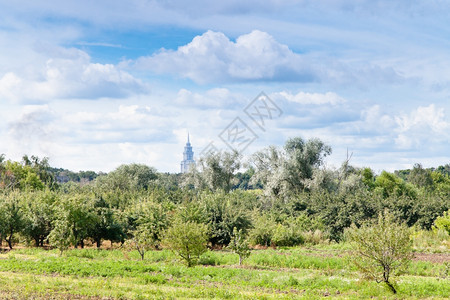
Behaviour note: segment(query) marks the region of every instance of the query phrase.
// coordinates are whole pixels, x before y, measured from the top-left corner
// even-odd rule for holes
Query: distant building
[[[183,157],[183,161],[181,161],[181,173],[187,173],[189,170],[191,166],[195,167],[194,154],[194,153],[191,146],[189,138],[189,132],[188,135],[188,139],[185,147],[184,148]]]

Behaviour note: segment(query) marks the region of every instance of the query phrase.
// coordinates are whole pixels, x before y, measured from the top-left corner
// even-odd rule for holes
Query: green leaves
[[[407,226],[403,224],[399,224],[394,220],[394,216],[385,210],[384,214],[380,214],[376,223],[366,223],[359,228],[357,228],[353,225],[347,232],[349,240],[353,242],[355,255],[353,259],[354,264],[369,278],[376,280],[378,282],[384,282],[395,294],[396,290],[391,281],[391,277],[399,274],[405,270],[412,257],[412,243],[410,239],[409,230]]]
[[[154,168],[141,164],[132,163],[134,164],[122,165],[120,166],[105,176],[98,177],[96,182],[99,189],[105,191],[112,190],[129,191],[133,191],[148,190],[151,185],[157,178],[156,170]]]
[[[53,229],[48,236],[50,244],[55,247],[60,251],[60,255],[69,248],[74,239],[73,233],[71,228],[67,214],[63,210],[58,218],[53,223],[54,228]]]
[[[206,246],[208,238],[207,234],[208,230],[207,225],[189,221],[186,222],[179,218],[176,218],[171,227],[167,231],[165,236],[164,243],[166,245],[178,255],[181,259],[185,261],[188,267],[196,265],[201,254],[203,254],[207,250]]]
[[[450,236],[450,210],[446,211],[448,212],[444,212],[443,216],[438,217],[435,221],[434,224],[436,228],[446,231]]]
[[[242,265],[243,261],[250,256],[251,252],[247,241],[242,229],[237,230],[236,228],[233,228],[233,231],[230,243],[228,247],[231,250],[235,253],[239,255],[239,265]]]
[[[7,195],[0,195],[0,236],[6,240],[10,249],[12,249],[12,243],[13,235],[24,230],[25,222],[22,210],[22,204],[19,198],[20,193],[14,192]]]

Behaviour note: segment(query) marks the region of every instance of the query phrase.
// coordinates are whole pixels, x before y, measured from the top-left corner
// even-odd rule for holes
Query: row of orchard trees
[[[228,245],[232,239],[234,229],[246,236],[251,244],[288,246],[325,239],[341,240],[345,229],[354,224],[358,226],[367,220],[373,219],[386,209],[392,212],[396,219],[412,226],[430,229],[437,218],[450,208],[450,182],[447,166],[438,171],[428,170],[418,165],[407,172],[392,173],[386,172],[376,175],[370,168],[354,168],[347,159],[339,169],[328,169],[323,167],[324,158],[331,153],[331,148],[318,139],[304,140],[299,137],[287,141],[283,148],[269,147],[254,154],[245,165],[238,153],[215,153],[201,159],[198,168],[182,177],[176,174],[162,174],[150,167],[138,164],[123,165],[106,175],[100,176],[85,184],[70,182],[58,184],[46,159],[25,156],[22,162],[13,162],[0,155],[0,229],[1,241],[6,241],[11,248],[14,240],[22,240],[39,245],[50,243],[64,249],[70,245],[83,247],[86,240],[98,245],[104,240],[123,243],[129,241],[144,248],[165,246],[160,244],[170,227],[180,220],[205,225],[210,246]]]
[[[84,247],[86,241],[90,241],[99,247],[103,240],[123,243],[128,239],[137,244],[145,244],[149,247],[158,249],[166,230],[177,220],[202,224],[207,227],[207,240],[212,246],[229,244],[234,228],[251,234],[254,244],[275,245],[295,244],[302,239],[300,230],[323,229],[322,223],[303,214],[293,214],[275,218],[276,212],[265,212],[264,203],[260,201],[258,192],[248,191],[235,191],[227,194],[222,192],[211,193],[206,191],[198,194],[191,191],[179,192],[171,192],[158,188],[137,192],[116,191],[98,195],[87,186],[75,191],[13,191],[0,194],[0,236],[12,249],[14,241],[21,240],[36,246],[42,246],[49,243],[63,249],[71,246]],[[286,233],[287,228],[298,226],[298,233]],[[287,240],[291,236],[292,241]]]
[[[17,190],[0,194],[0,235],[12,248],[14,240],[20,240],[40,246],[49,243],[61,249],[65,249],[71,245],[82,247],[87,240],[99,246],[103,240],[122,243],[128,241],[146,248],[159,248],[166,232],[176,220],[182,219],[182,223],[192,222],[206,226],[208,243],[212,246],[229,244],[235,229],[243,233],[252,245],[277,246],[285,246],[298,245],[306,242],[315,243],[328,239],[339,240],[346,228],[353,224],[360,225],[388,208],[398,220],[406,223],[410,226],[415,225],[430,229],[436,218],[448,209],[448,199],[435,194],[420,194],[415,198],[391,196],[387,197],[366,190],[354,191],[350,194],[338,194],[322,192],[303,193],[288,199],[281,199],[264,196],[262,191],[258,190],[223,192],[180,190],[171,191],[158,187],[140,191],[123,191],[119,190],[99,193],[90,185],[82,187],[74,186],[66,190],[21,191]]]

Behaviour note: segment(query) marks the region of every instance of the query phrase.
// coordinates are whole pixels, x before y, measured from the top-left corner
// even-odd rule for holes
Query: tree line
[[[333,149],[318,139],[305,140],[298,137],[287,140],[284,147],[271,146],[254,153],[246,163],[238,152],[216,152],[200,159],[196,167],[186,174],[161,173],[151,167],[141,164],[121,165],[108,174],[89,171],[77,173],[50,167],[48,158],[24,156],[21,162],[6,160],[4,155],[0,155],[0,242],[6,242],[11,249],[16,241],[42,246],[50,244],[61,249],[71,247],[84,247],[87,241],[100,247],[104,240],[124,244],[130,243],[143,250],[163,247],[173,239],[167,239],[168,235],[176,233],[175,224],[181,225],[181,232],[190,224],[205,234],[206,241],[210,247],[224,247],[236,244],[237,235],[244,236],[251,245],[274,246],[287,246],[331,240],[340,241],[344,236],[344,231],[352,225],[359,227],[368,220],[376,219],[380,213],[389,210],[398,222],[424,229],[431,229],[436,219],[450,209],[450,164],[432,169],[425,169],[419,163],[409,170],[376,173],[369,168],[358,168],[351,165],[349,157],[338,169],[325,168],[324,161]]]

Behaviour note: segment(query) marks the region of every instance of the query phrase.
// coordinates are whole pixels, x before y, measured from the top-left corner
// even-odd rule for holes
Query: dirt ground
[[[450,254],[438,253],[415,253],[413,260],[420,261],[427,261],[435,263],[449,263],[450,261]]]

